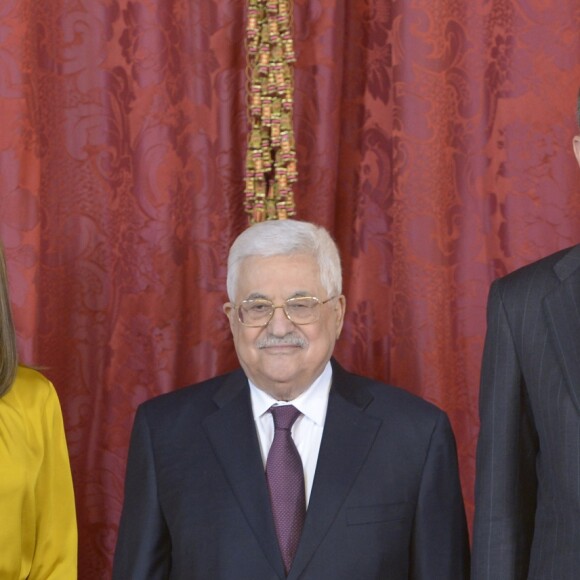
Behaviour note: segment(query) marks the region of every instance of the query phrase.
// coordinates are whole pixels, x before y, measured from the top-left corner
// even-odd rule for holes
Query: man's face
[[[291,400],[306,390],[319,375],[330,358],[342,327],[345,307],[345,296],[339,296],[323,305],[319,305],[320,315],[316,322],[299,326],[288,320],[282,308],[276,309],[268,325],[264,327],[248,327],[241,324],[232,303],[225,303],[224,311],[228,317],[238,358],[244,371],[256,386],[280,400]],[[258,257],[246,257],[241,265],[234,304],[239,305],[243,300],[260,298],[269,300],[276,306],[283,304],[286,299],[301,296],[313,296],[323,301],[329,298],[321,283],[318,264],[313,256],[305,254],[286,256]]]

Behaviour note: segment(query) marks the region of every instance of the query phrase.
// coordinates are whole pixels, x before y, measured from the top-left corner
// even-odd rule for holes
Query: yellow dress
[[[39,373],[27,368],[19,367],[15,381],[11,388],[0,400],[0,580],[73,580],[77,578],[77,531],[72,480],[60,405],[52,383]]]

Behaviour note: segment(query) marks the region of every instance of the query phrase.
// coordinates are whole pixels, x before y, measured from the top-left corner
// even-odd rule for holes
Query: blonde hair
[[[8,286],[7,271],[3,248],[0,243],[0,397],[2,397],[10,388],[14,380],[18,363],[15,332],[10,305],[8,291]]]

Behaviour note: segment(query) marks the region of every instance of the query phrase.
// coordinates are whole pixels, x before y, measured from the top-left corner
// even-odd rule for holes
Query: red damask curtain
[[[228,245],[246,225],[242,196],[246,137],[244,0],[2,0],[0,14],[0,236],[6,247],[21,359],[40,366],[55,383],[63,406],[75,482],[80,532],[80,578],[108,578],[122,500],[124,470],[129,434],[136,406],[146,399],[237,366],[221,305],[225,300],[225,267]],[[538,0],[295,0],[295,128],[299,175],[296,191],[297,217],[326,225],[338,241],[343,257],[348,314],[336,355],[348,369],[395,383],[440,405],[449,413],[456,433],[467,509],[472,513],[479,366],[485,327],[485,301],[491,280],[543,255],[580,241],[580,173],[571,154],[576,93],[580,84],[580,10],[577,0],[544,3]]]

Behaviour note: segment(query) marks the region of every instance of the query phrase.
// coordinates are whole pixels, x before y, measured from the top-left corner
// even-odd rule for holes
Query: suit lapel
[[[363,411],[373,398],[365,389],[353,390],[349,384],[349,375],[333,361],[333,381],[312,491],[304,527],[298,550],[287,580],[298,578],[305,568],[328,531],[345,500],[357,475],[364,464],[381,422],[379,419],[366,415]]]
[[[247,380],[244,374],[240,371],[229,376],[223,386],[216,394],[214,399],[219,408],[217,412],[209,416],[204,423],[205,430],[243,512],[267,559],[280,578],[284,578],[284,570],[273,522],[257,434],[255,429]]]
[[[555,265],[554,270],[561,282],[556,289],[547,295],[544,300],[544,307],[547,315],[549,332],[552,339],[574,402],[580,414],[580,244],[569,252]]]

